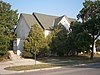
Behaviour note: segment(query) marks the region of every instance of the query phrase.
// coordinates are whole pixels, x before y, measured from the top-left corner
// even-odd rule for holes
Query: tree
[[[23,56],[26,57],[32,57],[33,58],[35,50],[34,52],[35,47],[36,48],[36,52],[37,56],[43,56],[47,53],[46,52],[48,46],[45,38],[43,29],[37,24],[34,24],[29,33],[28,37],[25,41],[24,43],[24,47]]]
[[[90,49],[91,39],[90,35],[86,32],[84,31],[84,27],[82,23],[80,22],[76,22],[78,21],[74,22],[75,23],[71,24],[70,29],[72,30],[69,34],[67,40],[67,47],[69,52],[73,54],[71,55],[76,55],[76,52],[78,54],[80,52],[88,51],[88,53]]]
[[[91,59],[93,59],[93,55],[94,51],[93,53],[94,49],[93,51],[94,47],[94,43],[96,39],[97,41],[97,39],[100,35],[100,0],[90,1],[92,0],[87,0],[83,3],[83,7],[84,6],[80,12],[77,17],[79,18],[77,19],[81,18],[82,20],[82,22],[84,26],[84,30],[90,35],[91,35],[92,39],[92,46]]]
[[[50,43],[49,44],[51,51],[52,54],[56,54],[60,56],[64,56],[64,55],[66,51],[66,40],[68,32],[64,26],[62,25],[56,25],[58,26],[54,27],[54,31],[52,31],[51,36],[52,37]]]
[[[7,54],[8,53],[7,51],[7,47],[8,43],[7,45],[7,40],[4,39],[8,39],[8,38],[0,35],[0,56],[3,56]]]
[[[72,56],[76,55],[76,52],[78,56],[78,52],[82,51],[77,49],[79,48],[78,47],[76,43],[78,39],[79,38],[75,39],[77,38],[75,37],[79,37],[77,36],[78,34],[83,32],[82,24],[81,23],[76,21],[77,22],[75,22],[70,25],[70,30],[72,31],[68,34],[67,41],[67,45],[66,43],[67,48],[67,52],[68,50],[67,55],[72,55]]]
[[[17,19],[18,17],[17,10],[13,10],[11,9],[11,5],[8,3],[1,1],[0,2],[0,39],[1,37],[0,42],[0,47],[1,45],[0,49],[2,53],[2,49],[4,51],[5,49],[7,53],[7,50],[12,49],[12,44],[14,43],[12,43],[14,35],[14,30],[13,30],[15,25],[17,24]],[[4,43],[5,42],[7,43]]]
[[[77,40],[75,43],[77,47],[78,51],[79,52],[83,52],[83,54],[86,50],[86,52],[90,52],[89,49],[90,51],[91,40],[91,36],[87,34],[89,33],[84,32],[81,32],[79,33],[78,33],[75,39]]]

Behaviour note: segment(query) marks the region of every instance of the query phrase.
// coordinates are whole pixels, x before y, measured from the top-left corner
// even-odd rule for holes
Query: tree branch
[[[100,32],[94,39],[95,40],[100,36]]]

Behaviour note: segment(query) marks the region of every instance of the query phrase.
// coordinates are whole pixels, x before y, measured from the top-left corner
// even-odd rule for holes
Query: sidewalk
[[[7,74],[19,73],[24,72],[36,71],[43,70],[56,69],[60,68],[62,67],[57,67],[47,68],[39,69],[31,70],[19,71],[15,71],[5,70],[4,68],[12,66],[16,66],[29,65],[34,65],[35,63],[35,61],[32,59],[17,59],[19,60],[15,60],[6,62],[0,62],[0,75]],[[54,64],[59,64],[61,63],[74,62],[70,60],[65,61],[61,61],[55,60],[57,61],[53,60],[51,61],[50,59],[50,61],[46,63],[51,64],[51,63]],[[41,63],[43,62],[36,61],[36,65],[37,64],[47,64],[45,63]]]
[[[4,62],[0,62],[0,75],[7,74],[18,73],[18,71],[9,71],[4,69],[4,68],[12,66],[16,66],[25,65],[34,65],[35,63],[35,61],[31,59],[22,59],[18,60],[10,61]],[[36,60],[36,64],[43,64],[41,62],[37,61]]]
[[[10,71],[10,70],[5,70],[4,68],[6,68],[6,67],[10,67],[10,66],[34,65],[35,64],[35,61],[33,59],[23,59],[23,58],[22,59],[14,60],[13,61],[7,61],[7,62],[0,62],[0,75],[5,75],[5,74],[14,74],[14,73],[31,72],[31,71],[39,71],[40,70],[58,69],[58,68],[62,68],[62,67],[42,68],[43,69],[25,70],[25,71]],[[45,64],[48,63],[48,64],[64,64],[64,63],[67,63],[67,64],[72,62],[72,63],[76,61],[72,61],[72,60],[66,60],[66,61],[58,61],[58,60],[55,61],[55,60],[51,60],[45,63],[42,63],[42,62],[36,61],[36,64]],[[80,67],[80,66],[86,66],[87,64],[82,64],[81,62],[80,64],[74,64],[73,67]],[[97,64],[97,63],[92,63],[90,64],[91,65],[91,64]],[[69,62],[67,63],[67,62]]]

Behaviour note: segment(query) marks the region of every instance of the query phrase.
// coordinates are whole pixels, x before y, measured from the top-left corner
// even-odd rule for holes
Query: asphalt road
[[[69,68],[68,67],[64,67],[59,69],[45,70],[32,72],[27,72],[15,74],[9,74],[12,75],[100,75],[100,63],[96,64],[94,64],[83,66],[77,66]]]

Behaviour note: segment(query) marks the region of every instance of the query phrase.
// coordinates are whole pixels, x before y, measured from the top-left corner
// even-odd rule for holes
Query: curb
[[[84,66],[88,64],[79,64],[77,65],[73,65],[76,66]]]
[[[50,68],[43,68],[39,69],[29,70],[20,71],[16,71],[16,73],[20,73],[29,72],[39,71],[44,70],[49,70],[62,68],[63,67],[54,67]]]

